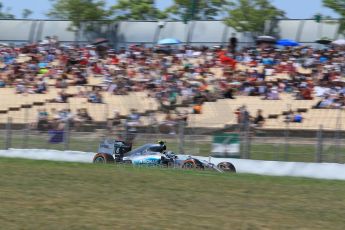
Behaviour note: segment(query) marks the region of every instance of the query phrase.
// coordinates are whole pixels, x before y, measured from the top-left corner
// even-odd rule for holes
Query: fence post
[[[284,150],[284,160],[287,161],[288,161],[289,157],[288,154],[289,156],[288,150],[289,152],[289,142],[288,144],[289,138],[289,122],[286,122],[286,126],[284,136],[285,136],[284,141],[285,139]]]
[[[316,151],[315,160],[316,162],[320,163],[322,162],[323,146],[323,139],[322,135],[323,129],[323,125],[321,125],[320,124],[319,129],[317,133],[317,142],[316,149],[315,153]]]
[[[246,130],[245,125],[243,121],[240,121],[239,126],[240,143],[240,151],[241,155],[240,153],[242,159],[245,159],[246,155]]]
[[[109,112],[109,108],[107,103],[104,103],[104,116],[105,126],[105,130],[109,129],[108,128],[108,120]]]
[[[246,135],[246,146],[245,159],[249,159],[251,158],[250,154],[251,146],[251,127],[250,120],[246,125],[246,131],[245,129]]]
[[[247,159],[251,159],[251,155],[252,143],[252,134],[255,133],[251,131],[251,125],[248,125],[248,132],[247,147]]]
[[[184,135],[185,122],[182,120],[180,120],[178,126],[179,124],[179,154],[184,154],[184,147],[185,145],[184,138],[185,140]]]
[[[242,122],[240,121],[238,125],[238,131],[240,143],[240,158],[242,159],[244,158],[243,154],[244,150],[244,146],[243,141],[244,143],[244,139],[243,136],[244,138],[242,127]]]
[[[287,121],[286,123],[284,137],[285,135],[284,154],[284,160],[287,161],[288,161],[289,157],[289,125],[290,121]],[[291,105],[289,103],[287,106],[288,111],[289,113],[291,109]]]
[[[336,128],[334,138],[335,145],[334,162],[339,162],[340,152],[340,143],[341,125],[341,114],[342,110],[340,109],[338,109],[337,113],[336,124]]]
[[[10,117],[8,117],[6,127],[6,137],[5,148],[7,151],[10,147],[11,149],[12,135],[12,118]]]
[[[70,126],[70,121],[67,119],[65,123],[63,136],[64,146],[64,150],[68,150],[69,148],[69,142],[70,134],[69,136]]]
[[[25,127],[23,131],[23,138],[22,147],[23,149],[27,148],[28,136],[29,129],[28,114],[28,108],[25,108],[24,111],[24,123]]]
[[[249,139],[250,126],[249,122],[241,122],[240,126],[242,126],[240,129],[240,146],[242,147],[241,150],[241,158],[244,159],[248,159],[249,155],[250,155],[249,150],[250,140],[249,142],[250,137]]]

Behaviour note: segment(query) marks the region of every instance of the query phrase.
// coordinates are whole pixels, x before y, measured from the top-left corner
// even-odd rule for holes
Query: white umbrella
[[[276,38],[272,36],[268,36],[265,35],[257,37],[256,41],[260,43],[260,42],[262,43],[266,43],[264,42],[269,43],[274,43],[276,42]]]
[[[0,47],[9,47],[9,44],[5,43],[0,43]]]
[[[332,42],[333,45],[341,46],[345,46],[345,39],[339,39]]]

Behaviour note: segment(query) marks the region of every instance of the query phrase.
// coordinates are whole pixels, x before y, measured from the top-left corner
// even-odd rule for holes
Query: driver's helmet
[[[165,151],[166,150],[166,146],[164,141],[160,140],[159,142],[158,140],[158,144],[162,146],[163,149],[161,150]]]
[[[164,145],[165,143],[165,142],[161,140],[160,139],[157,143],[161,145]]]

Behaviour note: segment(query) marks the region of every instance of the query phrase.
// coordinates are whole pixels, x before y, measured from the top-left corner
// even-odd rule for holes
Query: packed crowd
[[[202,106],[203,102],[221,98],[235,99],[237,95],[259,96],[264,100],[280,100],[280,94],[284,92],[293,94],[296,100],[311,100],[315,97],[320,97],[320,102],[316,104],[314,108],[340,108],[345,107],[345,88],[343,76],[345,72],[345,49],[341,47],[326,47],[319,49],[305,46],[277,48],[273,46],[266,45],[244,48],[240,50],[233,47],[227,50],[221,47],[161,46],[150,48],[139,45],[135,45],[117,50],[111,49],[101,45],[89,45],[81,46],[60,44],[56,37],[47,37],[43,42],[18,47],[2,46],[0,50],[0,87],[13,87],[18,94],[42,94],[47,92],[52,86],[60,90],[57,97],[51,101],[65,103],[69,97],[85,97],[91,103],[103,103],[103,93],[122,95],[132,91],[149,91],[148,96],[156,98],[163,106],[173,106],[179,102],[194,104],[193,113],[202,113]],[[90,76],[103,79],[100,85],[89,85]],[[71,95],[64,90],[69,86],[77,86],[78,93]]]

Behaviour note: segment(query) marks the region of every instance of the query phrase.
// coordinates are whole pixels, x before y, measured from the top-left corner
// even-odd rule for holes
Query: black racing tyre
[[[187,169],[192,169],[196,168],[196,165],[194,161],[192,160],[188,160],[184,161],[184,162],[182,166],[182,168]]]
[[[236,169],[232,163],[228,162],[222,162],[218,164],[217,167],[225,172],[234,172],[235,174],[236,170]]]
[[[103,154],[99,153],[95,155],[93,159],[93,163],[105,164],[114,163],[114,159],[113,156],[112,156],[108,154]]]

